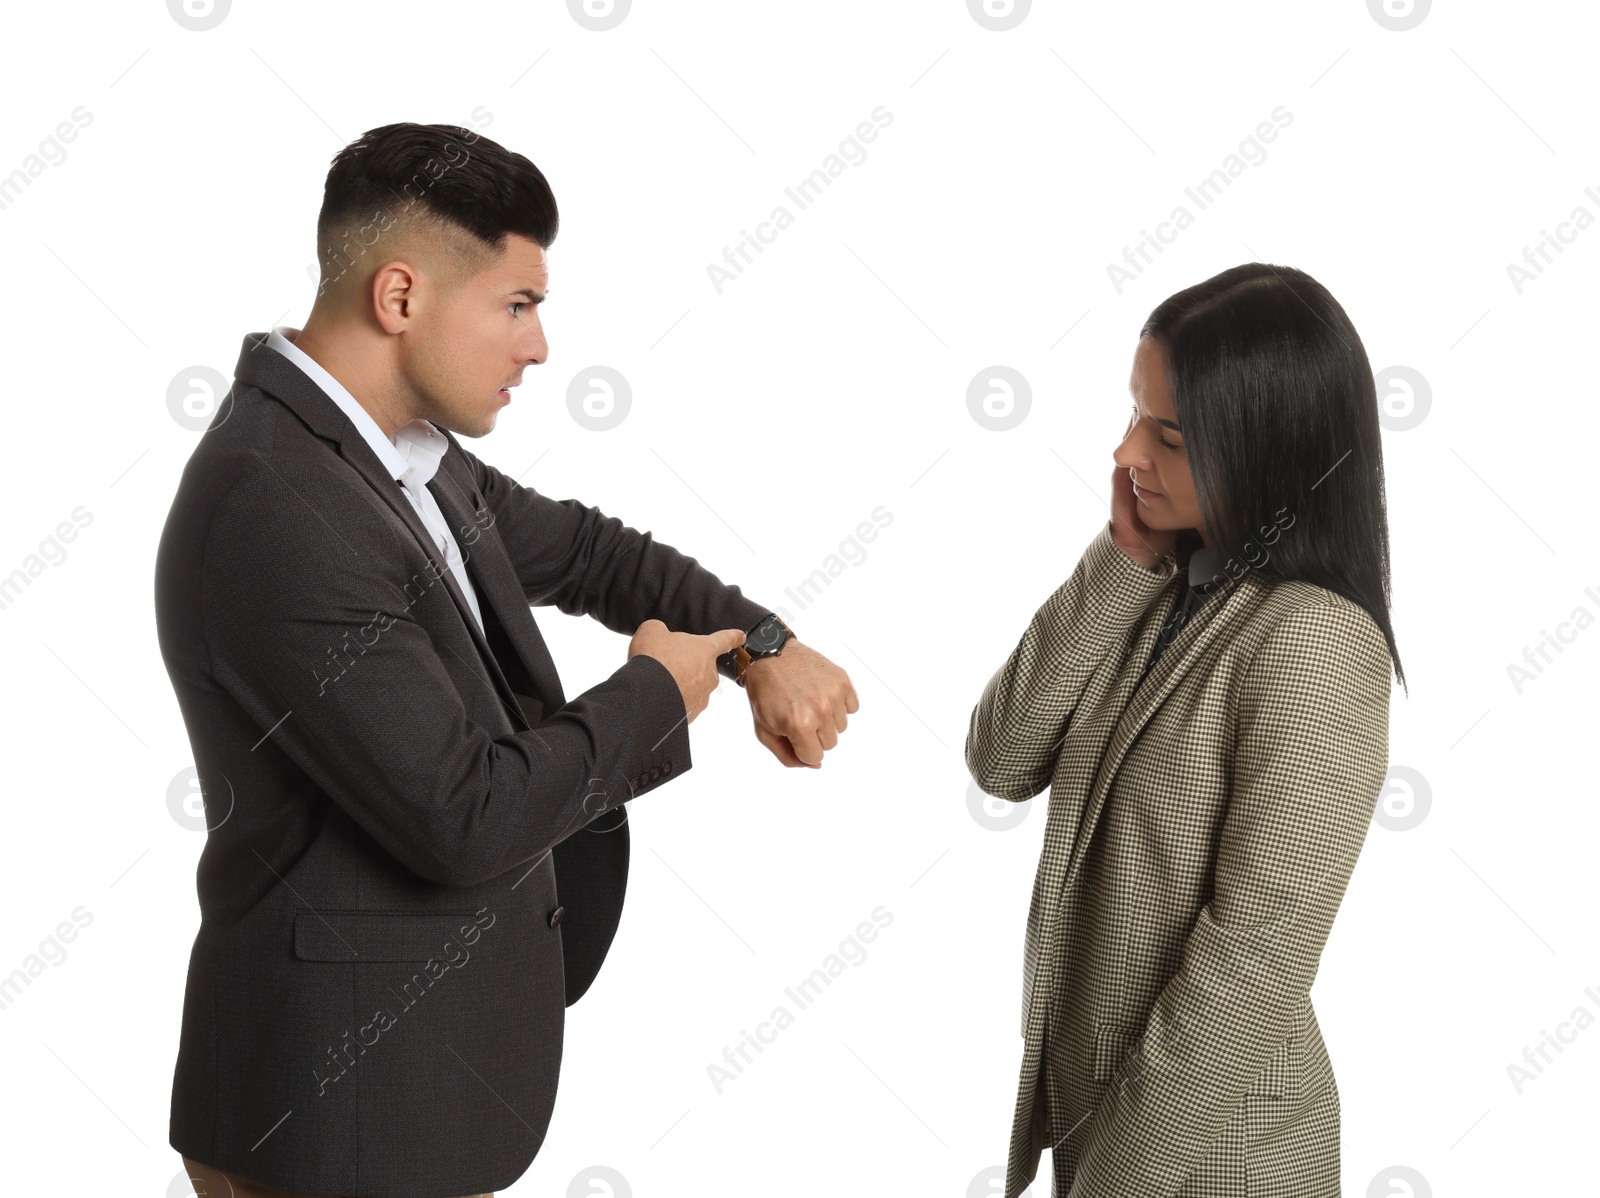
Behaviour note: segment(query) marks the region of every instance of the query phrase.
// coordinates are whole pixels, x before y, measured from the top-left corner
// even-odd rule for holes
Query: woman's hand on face
[[[1114,469],[1112,479],[1112,521],[1113,538],[1118,548],[1135,561],[1148,568],[1155,568],[1160,558],[1175,549],[1176,535],[1174,531],[1154,530],[1147,526],[1139,515],[1131,477],[1127,469],[1119,466]]]

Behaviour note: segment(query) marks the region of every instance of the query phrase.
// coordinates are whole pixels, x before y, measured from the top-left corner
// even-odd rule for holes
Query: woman
[[[1135,411],[1114,457],[1112,513],[1067,580],[1041,607],[973,710],[964,754],[972,775],[987,794],[1019,802],[1050,786],[1048,822],[1029,915],[1024,968],[1024,1060],[1008,1161],[1006,1198],[1019,1195],[1051,1147],[1055,1196],[1339,1195],[1339,1095],[1308,992],[1386,773],[1390,669],[1404,683],[1388,615],[1388,552],[1377,400],[1367,356],[1344,310],[1316,280],[1295,269],[1252,263],[1225,271],[1162,302],[1143,325],[1130,378]]]

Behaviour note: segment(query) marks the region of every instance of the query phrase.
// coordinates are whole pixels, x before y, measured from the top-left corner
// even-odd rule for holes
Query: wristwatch
[[[751,661],[780,654],[786,642],[795,635],[777,614],[769,614],[747,633],[745,643],[717,658],[717,670],[724,676],[734,679],[741,688],[745,686],[745,673]]]

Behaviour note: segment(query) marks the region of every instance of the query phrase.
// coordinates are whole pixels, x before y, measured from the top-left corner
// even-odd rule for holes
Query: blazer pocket
[[[1298,1024],[1289,1037],[1279,1044],[1269,1056],[1263,1068],[1246,1090],[1249,1096],[1279,1099],[1294,1097],[1297,1087],[1299,1058],[1300,1060]]]
[[[326,962],[399,962],[420,963],[442,955],[446,944],[471,945],[488,924],[480,923],[478,914],[418,913],[376,911],[321,911],[301,910],[294,913],[293,936],[294,955],[298,960]]]
[[[1275,1048],[1261,1071],[1248,1087],[1247,1094],[1254,1097],[1293,1098],[1297,1089],[1299,1062],[1299,1026],[1297,1021],[1294,1033]],[[1094,1031],[1094,1080],[1098,1083],[1109,1082],[1142,1035],[1143,1026],[1109,1023],[1096,1023]]]
[[[1143,1032],[1143,1026],[1097,1022],[1094,1026],[1094,1080],[1098,1083],[1109,1082],[1127,1054],[1138,1041]]]

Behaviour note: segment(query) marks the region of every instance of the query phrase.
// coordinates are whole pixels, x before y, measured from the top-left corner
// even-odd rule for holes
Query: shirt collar
[[[1226,547],[1216,545],[1206,546],[1200,543],[1197,535],[1190,532],[1192,548],[1187,558],[1186,569],[1186,580],[1189,588],[1197,591],[1202,595],[1208,595],[1215,589],[1214,585],[1219,576],[1225,580],[1230,577],[1224,567],[1231,557],[1238,557]]]
[[[1216,546],[1200,546],[1193,551],[1189,558],[1187,570],[1187,585],[1192,588],[1200,589],[1211,583],[1221,569],[1225,559],[1221,551]]]
[[[397,430],[393,438],[385,437],[375,420],[344,386],[292,341],[300,330],[287,326],[276,326],[265,343],[292,362],[335,403],[351,422],[392,477],[415,486],[425,486],[436,472],[440,461],[450,445],[448,441],[429,421],[417,419]]]
[[[394,440],[399,451],[406,457],[408,473],[402,477],[410,484],[425,486],[435,474],[442,458],[449,446],[448,440],[429,421],[418,419],[397,430]]]

